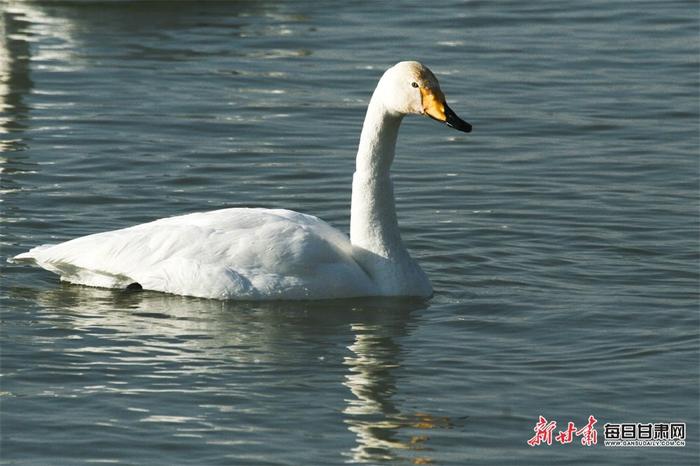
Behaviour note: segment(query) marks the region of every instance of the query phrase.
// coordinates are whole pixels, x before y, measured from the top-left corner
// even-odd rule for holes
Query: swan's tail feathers
[[[135,287],[134,283],[138,283],[138,281],[126,275],[99,270],[95,270],[79,266],[71,262],[65,258],[54,257],[50,254],[44,253],[55,245],[42,245],[20,254],[8,260],[11,262],[16,263],[35,265],[54,273],[60,276],[61,281],[89,286],[108,288],[126,288],[130,286]]]
[[[40,265],[37,258],[37,254],[44,250],[50,248],[55,245],[49,244],[46,244],[35,247],[28,251],[17,255],[9,259],[8,258],[8,262],[15,263],[22,263],[29,264]]]

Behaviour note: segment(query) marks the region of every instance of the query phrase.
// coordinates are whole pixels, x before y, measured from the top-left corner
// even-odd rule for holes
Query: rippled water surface
[[[0,158],[2,199],[1,464],[76,464],[311,465],[353,463],[412,464],[697,464],[699,455],[698,180],[698,7],[695,1],[388,2],[1,2]],[[208,301],[146,292],[111,291],[60,284],[56,276],[39,269],[6,263],[6,259],[31,247],[186,212],[236,206],[284,207],[315,214],[347,232],[354,156],[367,100],[383,69],[403,59],[420,59],[436,72],[452,108],[475,126],[473,134],[458,133],[419,116],[404,120],[393,173],[403,239],[432,280],[436,295],[429,301],[369,300],[262,304]],[[679,448],[611,448],[602,446],[604,422],[687,422],[687,445]],[[526,445],[539,416],[581,427],[592,414],[598,419],[598,445]]]

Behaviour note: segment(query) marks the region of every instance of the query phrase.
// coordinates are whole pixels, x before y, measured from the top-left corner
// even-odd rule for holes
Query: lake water
[[[166,465],[502,464],[699,464],[699,370],[698,7],[695,1],[379,2],[1,2],[0,111],[2,188],[1,464],[72,465],[94,463]],[[466,135],[416,116],[404,120],[393,173],[403,239],[432,280],[436,295],[429,301],[369,300],[263,304],[209,301],[147,292],[110,291],[62,284],[48,271],[6,263],[6,259],[30,247],[182,213],[234,206],[283,207],[314,214],[347,232],[354,156],[368,98],[384,69],[405,58],[423,61],[435,71],[452,108],[475,127]],[[604,447],[603,424],[628,422],[686,422],[685,448]],[[597,420],[598,445],[527,445],[540,414],[564,430],[569,420],[580,429],[592,414]]]

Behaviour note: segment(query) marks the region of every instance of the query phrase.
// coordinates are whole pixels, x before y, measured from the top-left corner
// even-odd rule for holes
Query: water
[[[2,367],[1,390],[2,464],[343,464],[507,464],[697,464],[699,454],[698,185],[698,10],[696,2],[570,1],[542,2],[383,2],[3,3],[2,156]],[[475,127],[468,136],[419,117],[405,119],[394,174],[403,239],[433,281],[436,296],[428,302],[381,300],[259,304],[210,301],[151,293],[116,292],[61,284],[47,271],[5,263],[6,258],[34,246],[177,214],[233,206],[285,207],[317,215],[347,232],[355,150],[368,97],[383,69],[402,59],[421,59],[437,73],[452,108]],[[687,422],[687,446],[680,448],[606,448],[602,444],[604,422]],[[526,445],[539,416],[581,427],[592,414],[598,419],[598,445]]]

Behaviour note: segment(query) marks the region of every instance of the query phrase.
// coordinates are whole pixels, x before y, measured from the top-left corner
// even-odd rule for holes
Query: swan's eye
[[[419,86],[417,82],[413,82],[411,83],[412,87],[416,88],[420,87]]]

